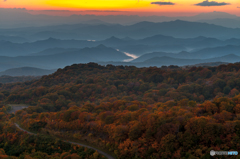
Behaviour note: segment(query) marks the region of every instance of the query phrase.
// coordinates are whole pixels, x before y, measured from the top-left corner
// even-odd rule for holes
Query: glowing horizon
[[[25,8],[28,10],[59,10],[80,11],[84,11],[88,12],[94,10],[104,11],[111,13],[108,11],[112,11],[119,12],[114,14],[122,14],[125,12],[127,12],[123,14],[128,14],[130,15],[135,12],[142,13],[144,16],[144,13],[148,14],[149,13],[163,13],[171,15],[182,13],[185,13],[185,15],[192,15],[193,13],[210,12],[214,11],[223,12],[234,14],[240,16],[240,3],[235,0],[219,0],[215,1],[207,0],[179,0],[163,1],[141,0],[119,0],[115,1],[111,0],[95,0],[89,1],[85,0],[80,2],[76,0],[34,0],[36,1],[28,0],[23,0],[19,1],[15,0],[3,0],[0,4],[0,8]],[[100,14],[99,12],[94,14]]]

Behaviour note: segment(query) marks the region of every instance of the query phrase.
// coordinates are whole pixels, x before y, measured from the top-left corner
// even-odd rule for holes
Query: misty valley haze
[[[118,65],[131,65],[139,67],[179,65],[177,66],[195,65],[201,63],[219,63],[217,62],[230,63],[239,62],[240,50],[240,27],[231,28],[199,21],[205,18],[208,22],[223,17],[228,20],[237,20],[239,17],[225,13],[215,12],[210,13],[206,13],[191,17],[181,17],[182,20],[174,20],[180,17],[175,18],[151,17],[139,17],[140,19],[149,20],[126,25],[116,23],[119,17],[125,17],[126,23],[128,19],[134,17],[118,16],[91,16],[90,19],[88,15],[76,16],[74,20],[70,22],[64,17],[56,17],[59,24],[61,20],[65,23],[53,26],[54,21],[48,21],[46,26],[39,26],[17,27],[14,23],[8,28],[0,29],[0,71],[4,71],[11,69],[26,67],[31,67],[31,70],[38,69],[50,70],[44,74],[49,74],[53,70],[77,63],[84,63],[95,62],[105,65],[109,64]],[[39,18],[46,21],[52,18],[51,16],[37,15],[32,15],[22,10],[7,10],[2,9],[1,12],[10,12],[9,17],[4,15],[3,21],[10,21],[10,17],[15,18],[19,16],[23,23],[30,21],[34,18]],[[34,73],[27,72],[28,75],[34,75]],[[1,23],[0,26],[4,27],[5,23]],[[83,21],[78,22],[78,18]],[[116,18],[114,22],[110,20]],[[95,21],[93,18],[99,18]],[[18,22],[13,19],[12,22]],[[105,19],[107,22],[101,21]],[[22,75],[26,75],[23,71]],[[21,14],[17,15],[19,11]]]

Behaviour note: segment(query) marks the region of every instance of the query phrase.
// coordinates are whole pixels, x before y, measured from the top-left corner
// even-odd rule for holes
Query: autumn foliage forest
[[[0,155],[7,156],[24,157],[23,155],[34,158],[38,155],[43,155],[51,157],[68,159],[75,155],[84,158],[104,158],[96,152],[64,143],[60,140],[42,135],[32,136],[17,130],[12,121],[18,121],[25,129],[43,134],[79,141],[87,142],[110,151],[119,159],[131,159],[192,158],[210,158],[209,150],[236,151],[240,149],[240,63],[222,65],[215,67],[192,67],[182,68],[175,66],[163,67],[137,68],[133,66],[115,66],[111,65],[103,66],[93,63],[86,64],[75,64],[58,70],[54,74],[42,77],[41,79],[22,83],[11,83],[0,85],[1,110],[0,115],[1,124],[0,135]],[[24,103],[33,105],[13,114],[8,114],[6,110],[6,103]],[[225,156],[216,156],[221,159]]]

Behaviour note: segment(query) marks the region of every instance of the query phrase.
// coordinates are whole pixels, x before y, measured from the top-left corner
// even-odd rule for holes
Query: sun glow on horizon
[[[208,12],[217,11],[226,12],[238,15],[240,15],[240,7],[239,9],[240,3],[235,0],[219,0],[215,1],[207,0],[171,0],[167,1],[141,0],[116,0],[118,1],[110,0],[91,0],[93,1],[84,0],[79,2],[78,0],[34,0],[36,1],[28,0],[20,0],[22,1],[14,0],[2,0],[0,8],[14,8],[12,7],[21,8],[25,8],[29,10],[68,10],[72,11],[87,10],[103,10],[107,11],[134,12],[163,12],[171,14],[171,13],[190,12],[188,13],[201,12]],[[210,6],[204,6],[208,4]]]

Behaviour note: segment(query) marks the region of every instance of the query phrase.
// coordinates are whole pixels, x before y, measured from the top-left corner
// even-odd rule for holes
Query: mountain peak
[[[132,26],[142,26],[140,27],[148,26],[153,24],[157,24],[156,23],[147,21],[143,21],[139,22],[135,24],[131,25]]]
[[[201,13],[193,17],[197,18],[195,17],[202,19],[209,19],[224,18],[228,18],[232,19],[233,18],[237,18],[237,16],[233,14],[231,14],[224,12],[215,11],[211,12]]]
[[[196,39],[203,40],[207,38],[203,36],[199,36],[194,39]]]
[[[47,39],[45,40],[48,41],[56,41],[59,40],[51,37],[50,37]]]
[[[122,40],[129,41],[135,40],[134,39],[127,36],[124,38],[122,38]]]
[[[117,37],[113,36],[112,36],[108,39],[119,39]]]
[[[162,60],[162,61],[166,61],[170,59],[176,59],[171,57],[165,56],[160,57],[156,56],[156,57],[151,58],[144,61],[145,62],[152,62]]]
[[[158,34],[151,37],[154,38],[174,38],[172,36],[168,36],[160,34]]]
[[[172,22],[188,22],[183,20],[178,19],[177,19]]]
[[[227,58],[225,57],[238,58],[239,58],[239,56],[235,54],[229,54],[221,57]]]
[[[120,39],[114,36],[112,36],[109,38],[104,40],[104,41],[113,42],[119,42],[123,40],[121,39]]]
[[[99,44],[99,45],[94,48],[107,48],[105,45],[101,44]]]

